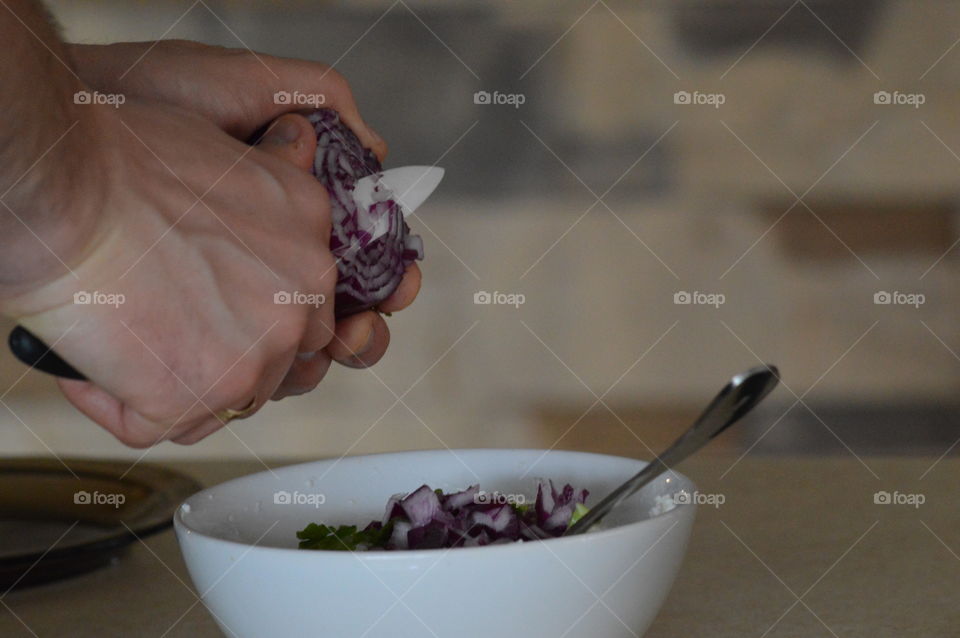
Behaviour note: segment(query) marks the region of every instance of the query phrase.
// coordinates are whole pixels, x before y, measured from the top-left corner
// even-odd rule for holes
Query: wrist
[[[6,215],[2,225],[6,235],[0,260],[0,312],[6,313],[6,301],[24,295],[66,275],[91,251],[103,229],[102,219],[110,176],[106,168],[110,164],[107,132],[117,117],[114,107],[80,103],[73,96],[88,89],[78,81],[67,85],[55,116],[40,126],[47,130],[12,143],[8,150],[20,159],[19,166],[7,172],[9,181],[0,211]]]

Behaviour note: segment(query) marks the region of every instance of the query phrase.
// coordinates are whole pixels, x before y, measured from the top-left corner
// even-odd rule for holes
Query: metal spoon
[[[635,475],[603,499],[578,521],[567,529],[564,535],[569,536],[584,533],[614,508],[668,469],[686,458],[748,413],[765,397],[772,391],[779,381],[779,372],[775,366],[765,365],[753,368],[732,378],[713,400],[693,425],[665,451]]]

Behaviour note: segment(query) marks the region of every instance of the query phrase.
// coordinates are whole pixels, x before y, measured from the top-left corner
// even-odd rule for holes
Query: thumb
[[[267,153],[280,158],[308,171],[312,168],[316,151],[316,135],[313,125],[304,117],[297,114],[292,113],[281,116],[272,122],[261,139],[256,142],[259,149]]]

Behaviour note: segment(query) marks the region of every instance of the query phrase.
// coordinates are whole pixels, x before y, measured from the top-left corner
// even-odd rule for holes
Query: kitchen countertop
[[[703,496],[722,495],[722,506],[700,505],[688,555],[676,583],[646,638],[776,636],[912,637],[960,636],[960,612],[955,599],[960,586],[960,459],[919,458],[767,457],[704,456],[687,461],[678,469],[695,479]],[[61,636],[100,638],[114,636],[215,637],[221,635],[193,591],[171,529],[134,545],[109,567],[68,580],[0,596],[0,637]],[[208,485],[264,468],[257,462],[187,462],[167,464]],[[922,495],[922,505],[875,504],[874,494],[880,490],[901,495]]]

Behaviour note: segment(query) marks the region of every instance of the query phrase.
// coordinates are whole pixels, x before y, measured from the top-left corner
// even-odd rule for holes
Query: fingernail
[[[367,339],[365,343],[353,356],[355,357],[359,357],[365,354],[370,350],[374,343],[374,337],[375,329],[372,323]]]
[[[264,142],[279,145],[286,145],[294,142],[300,137],[301,128],[297,122],[291,118],[281,118],[268,130],[264,137]]]
[[[307,361],[312,360],[317,354],[316,350],[312,352],[307,352],[297,353],[296,357],[300,360]]]

